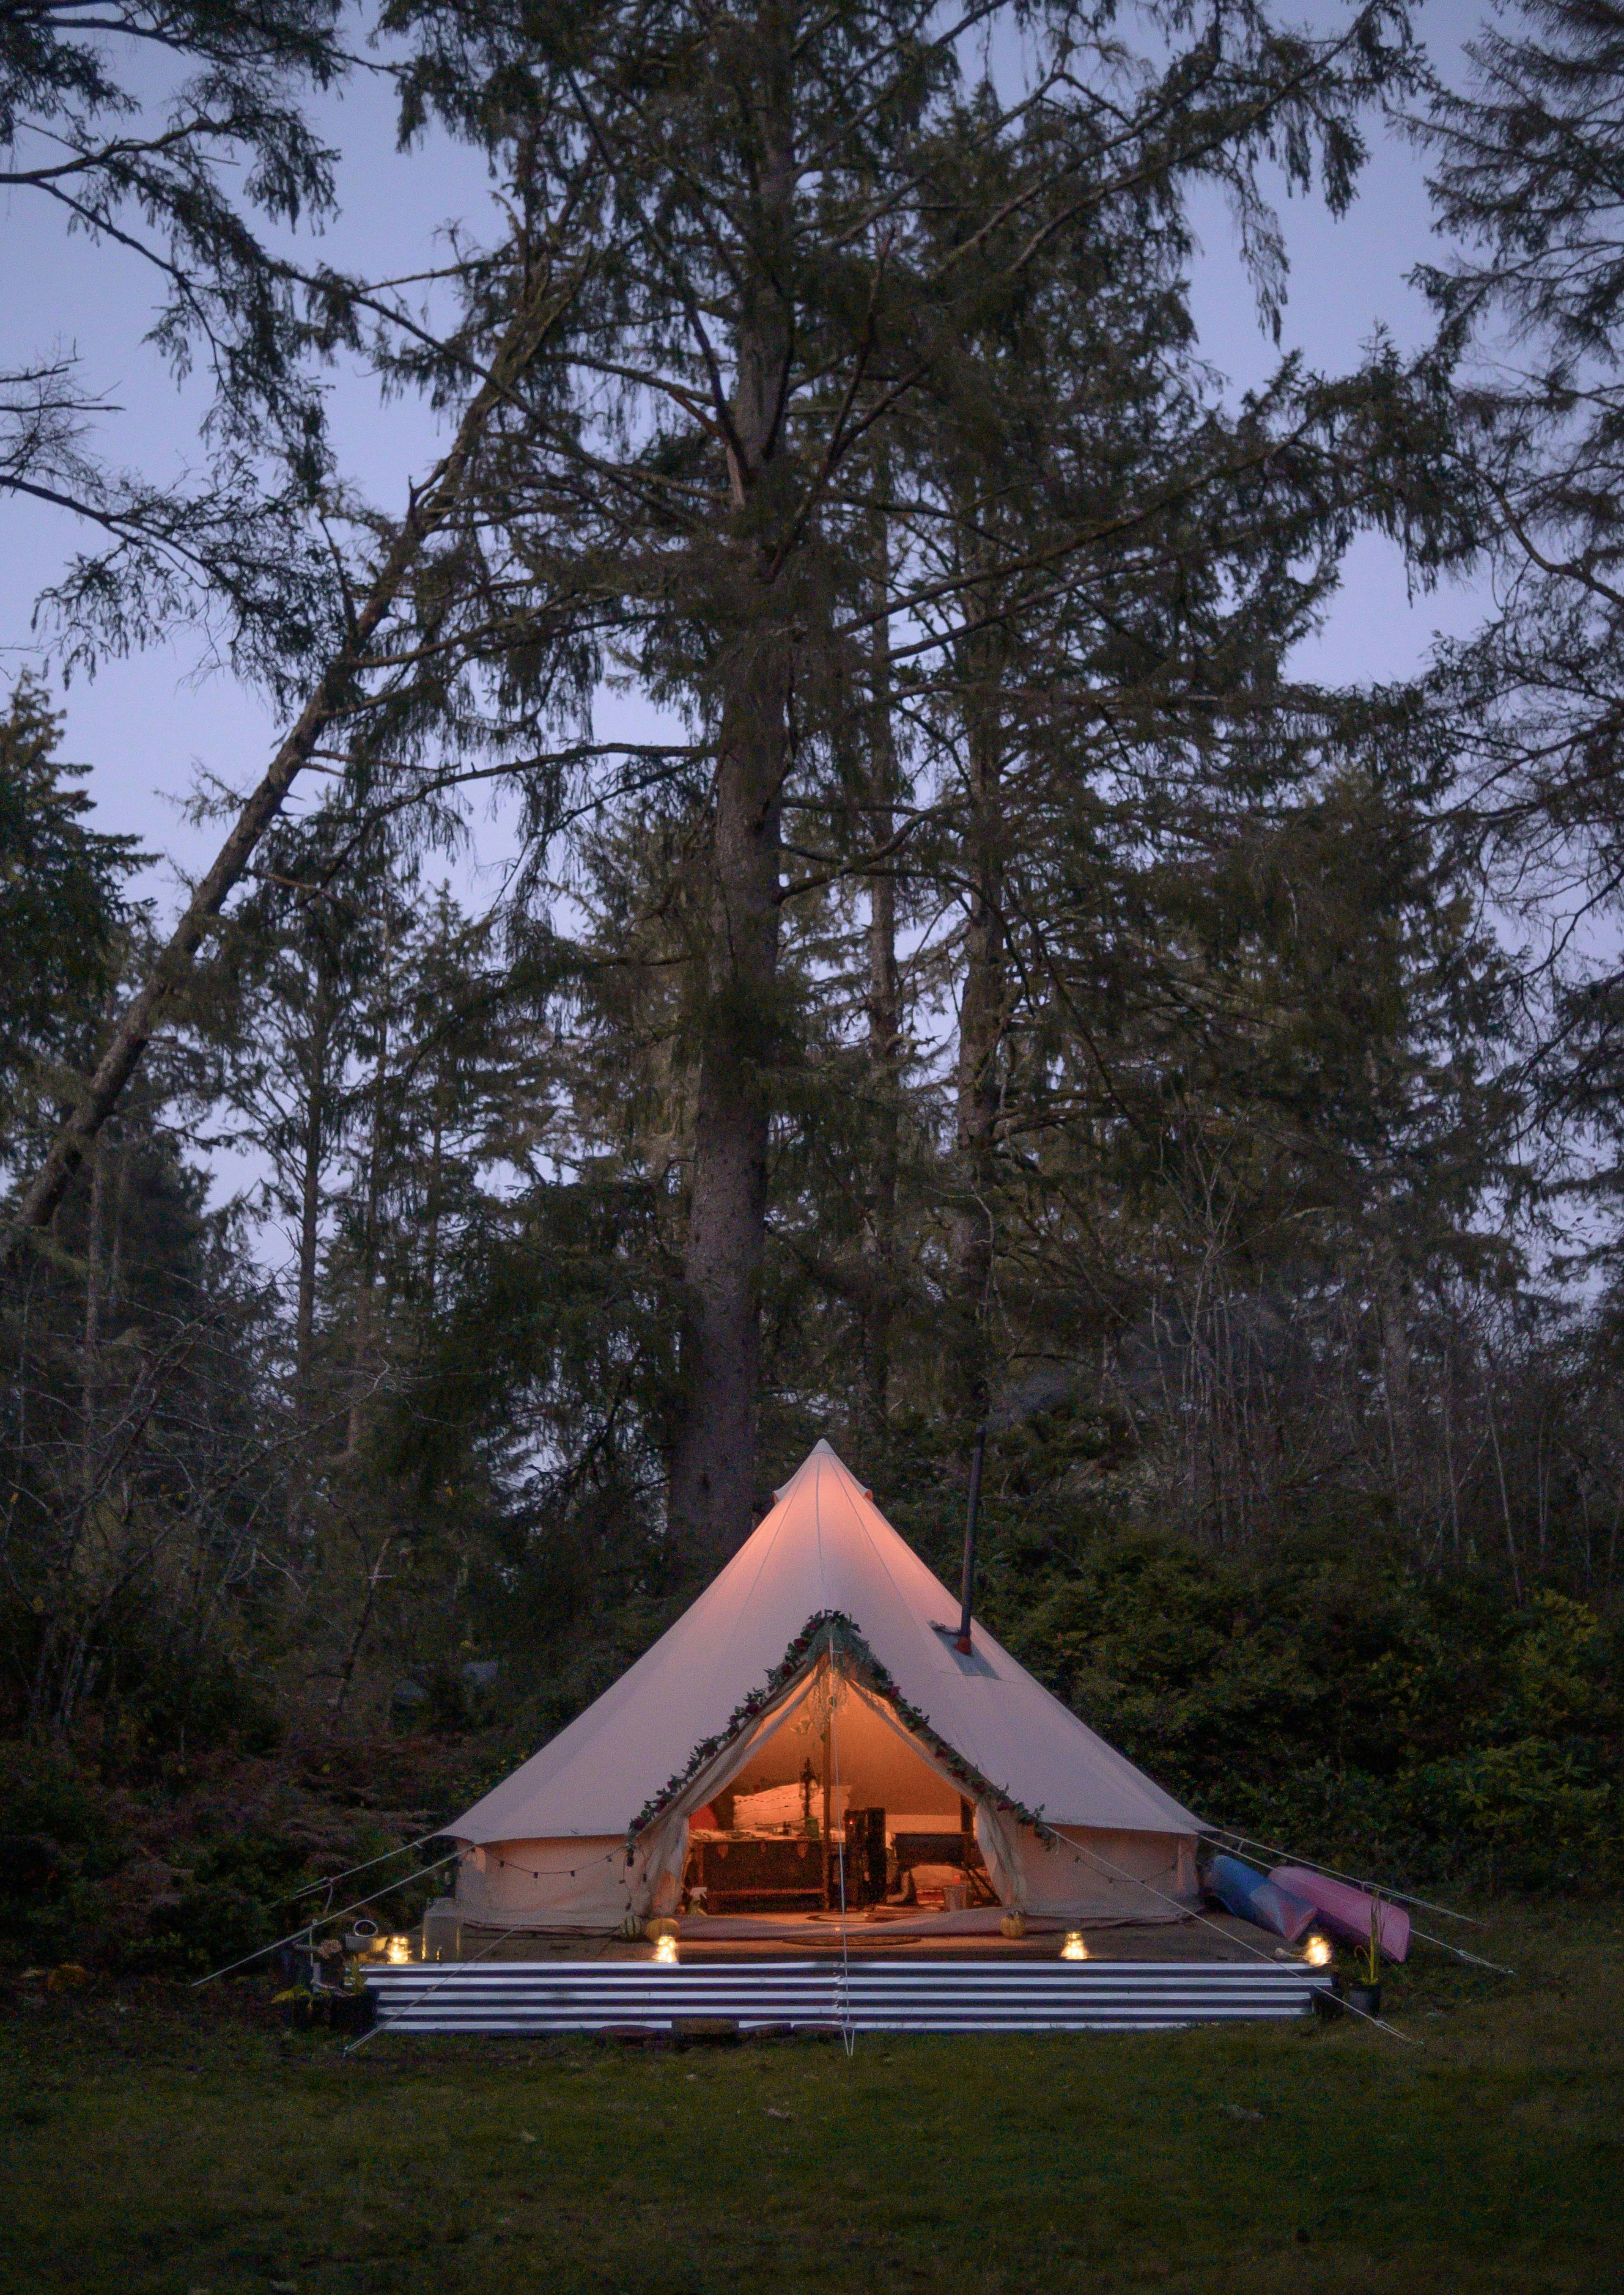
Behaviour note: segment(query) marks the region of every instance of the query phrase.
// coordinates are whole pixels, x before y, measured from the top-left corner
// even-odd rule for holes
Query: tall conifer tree
[[[506,422],[490,499],[510,535],[508,579],[543,568],[602,600],[604,630],[655,694],[687,715],[704,764],[705,887],[690,909],[687,1022],[695,1078],[685,1247],[684,1409],[670,1466],[672,1522],[696,1552],[726,1553],[747,1534],[758,1495],[755,1420],[771,1110],[794,1033],[780,969],[784,811],[818,786],[836,740],[852,649],[876,625],[870,590],[877,445],[933,384],[973,399],[990,435],[1001,423],[998,316],[1040,264],[1110,209],[1155,214],[1200,176],[1233,192],[1267,293],[1275,249],[1253,171],[1266,151],[1304,183],[1321,164],[1332,199],[1344,199],[1361,150],[1352,118],[1362,97],[1404,66],[1406,28],[1397,10],[1365,7],[1339,36],[1316,42],[1280,31],[1255,7],[1147,11],[1145,54],[1122,48],[1110,12],[1057,7],[1020,18],[1036,57],[1003,94],[993,73],[973,104],[961,102],[962,76],[998,50],[1005,13],[956,29],[912,0],[814,9],[769,0],[739,12],[600,0],[548,12],[395,0],[386,21],[419,45],[407,120],[430,109],[496,151],[537,231],[567,216],[592,251],[568,328],[539,364],[553,388]],[[946,578],[900,563],[889,576],[892,616],[956,604],[970,617],[1002,576],[1005,538]],[[1054,532],[1049,561],[1062,584],[1085,531]],[[691,746],[670,767],[694,780]]]

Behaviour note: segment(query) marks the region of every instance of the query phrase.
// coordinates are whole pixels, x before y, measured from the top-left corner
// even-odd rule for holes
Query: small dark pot
[[[1350,1985],[1345,1989],[1344,1997],[1349,2006],[1355,2012],[1372,2018],[1380,2018],[1382,2005],[1382,1989],[1380,1983]]]

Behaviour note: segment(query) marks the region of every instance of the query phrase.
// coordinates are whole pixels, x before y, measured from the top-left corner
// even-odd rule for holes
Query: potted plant
[[[1368,1944],[1359,1950],[1358,1966],[1364,1981],[1349,1985],[1345,1996],[1348,2005],[1356,2011],[1373,2018],[1380,2017],[1382,2005],[1381,1976],[1381,1899],[1372,1895]]]

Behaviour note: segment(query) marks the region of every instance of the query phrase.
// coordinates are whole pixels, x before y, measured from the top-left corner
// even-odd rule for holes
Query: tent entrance
[[[690,1813],[681,1899],[682,1910],[719,1914],[802,1914],[889,1905],[953,1910],[999,1902],[976,1839],[973,1806],[918,1744],[888,1701],[853,1678],[824,1653],[801,1688],[743,1748],[725,1783]]]

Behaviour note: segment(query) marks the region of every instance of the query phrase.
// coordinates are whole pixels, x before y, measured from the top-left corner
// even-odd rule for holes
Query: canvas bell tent
[[[819,1443],[743,1548],[663,1638],[589,1709],[449,1829],[463,1850],[455,1894],[462,1921],[493,1928],[602,1930],[664,1912],[771,1921],[834,1908],[955,1929],[992,1926],[1008,1907],[1081,1920],[1169,1920],[1195,1902],[1197,1820],[1080,1721],[975,1624],[968,1654],[957,1648],[958,1605],[886,1520],[827,1442]]]

